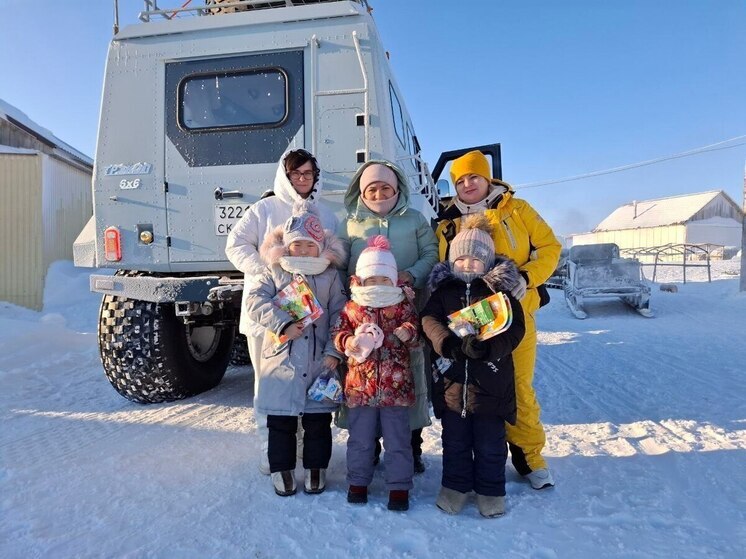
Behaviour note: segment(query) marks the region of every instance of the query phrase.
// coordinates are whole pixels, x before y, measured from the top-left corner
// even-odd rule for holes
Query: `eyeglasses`
[[[292,171],[287,174],[291,179],[298,180],[302,178],[306,180],[312,180],[315,174],[314,171],[308,171],[302,172],[295,170]]]

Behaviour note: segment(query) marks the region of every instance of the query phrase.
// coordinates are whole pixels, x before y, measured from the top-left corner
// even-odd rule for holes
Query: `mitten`
[[[519,275],[519,280],[516,286],[515,285],[511,291],[511,295],[518,300],[522,300],[526,293],[527,287],[527,282],[523,275]]]
[[[462,350],[462,342],[460,338],[455,335],[451,335],[443,341],[442,350],[442,355],[447,358],[461,363],[467,359]]]
[[[480,360],[487,356],[489,351],[489,347],[487,343],[483,341],[479,341],[475,335],[469,334],[463,338],[461,348],[463,352],[468,358],[473,359]]]

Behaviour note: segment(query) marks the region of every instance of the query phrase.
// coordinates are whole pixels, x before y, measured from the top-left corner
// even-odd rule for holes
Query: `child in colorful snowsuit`
[[[398,269],[388,241],[383,235],[375,235],[357,259],[354,276],[350,278],[351,301],[346,304],[332,333],[336,349],[346,354],[348,369],[344,384],[345,401],[348,407],[347,480],[349,484],[348,503],[367,503],[367,488],[373,479],[375,447],[379,423],[383,436],[386,485],[389,492],[388,510],[409,510],[408,492],[413,486],[412,480],[414,472],[408,409],[415,403],[414,377],[410,366],[410,349],[420,346],[416,310],[410,298],[412,290],[398,286]]]
[[[385,160],[372,160],[363,164],[352,178],[344,198],[347,216],[338,229],[339,236],[349,249],[350,257],[346,266],[347,276],[354,275],[358,257],[365,248],[369,239],[376,235],[384,235],[390,242],[392,252],[397,263],[399,282],[411,285],[415,294],[415,307],[419,309],[424,305],[424,294],[428,275],[437,261],[437,242],[429,220],[420,212],[412,207],[412,193],[406,174],[397,166]],[[409,410],[412,448],[416,474],[425,472],[425,463],[422,458],[422,432],[424,427],[431,425],[428,397],[428,384],[423,347],[417,347],[410,354],[410,364],[415,381],[415,403]],[[337,418],[337,426],[346,427],[346,407],[342,407]]]
[[[442,422],[443,462],[442,485],[436,504],[441,510],[456,515],[465,505],[469,492],[475,491],[479,512],[485,517],[496,517],[505,513],[505,467],[507,456],[505,422],[514,423],[516,412],[514,371],[511,353],[520,342],[525,332],[524,316],[520,304],[509,292],[519,282],[520,275],[513,261],[495,254],[489,222],[480,214],[469,217],[451,243],[448,261],[436,265],[428,278],[432,294],[422,313],[422,323],[425,334],[432,344],[435,353],[432,358],[434,368],[433,403],[435,414]],[[448,328],[449,315],[498,292],[505,293],[512,308],[512,322],[507,330],[482,342],[473,333],[460,338]]]
[[[304,490],[307,494],[321,493],[325,488],[325,473],[332,453],[331,419],[338,405],[329,400],[317,401],[308,398],[307,391],[324,370],[335,370],[343,357],[334,347],[328,331],[347,301],[337,268],[347,258],[343,245],[333,233],[322,228],[321,222],[310,206],[300,204],[285,225],[277,227],[261,244],[260,253],[263,260],[271,263],[252,286],[245,299],[248,315],[252,321],[266,328],[260,356],[254,367],[257,378],[254,406],[257,411],[268,415],[269,440],[268,455],[272,481],[277,495],[288,496],[296,492],[294,473],[296,461],[296,431],[299,416],[304,429],[303,464],[305,470]],[[323,309],[323,315],[305,328],[288,313],[274,304],[273,297],[298,277],[304,278]],[[286,343],[278,344],[278,337],[283,334],[290,339]]]

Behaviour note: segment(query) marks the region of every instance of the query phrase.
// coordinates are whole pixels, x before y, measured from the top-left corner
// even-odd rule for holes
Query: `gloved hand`
[[[462,341],[457,335],[451,335],[443,342],[442,349],[442,356],[461,363],[467,359],[462,350]]]
[[[525,296],[527,288],[527,283],[525,278],[520,274],[518,283],[511,291],[511,295],[519,301]]]
[[[468,358],[480,360],[486,357],[489,351],[489,346],[486,342],[478,340],[475,334],[469,334],[462,339],[462,351]]]

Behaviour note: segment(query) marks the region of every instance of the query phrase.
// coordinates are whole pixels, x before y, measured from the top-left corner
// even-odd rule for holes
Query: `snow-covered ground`
[[[327,490],[323,495],[279,498],[257,469],[259,444],[253,417],[250,369],[231,369],[217,389],[183,402],[145,406],[129,403],[112,389],[101,371],[95,334],[99,297],[87,291],[87,270],[75,270],[69,262],[55,263],[48,278],[44,311],[38,313],[0,302],[0,558],[129,557],[135,558],[274,557],[534,557],[538,558],[591,557],[744,557],[746,532],[746,293],[738,293],[738,261],[715,262],[714,281],[678,284],[678,294],[653,289],[652,307],[657,318],[644,319],[614,299],[588,304],[589,318],[581,322],[570,315],[559,290],[539,316],[540,344],[536,384],[548,433],[546,453],[558,484],[554,489],[534,491],[508,465],[507,514],[501,519],[483,520],[472,503],[459,517],[446,516],[434,507],[441,469],[439,423],[425,430],[426,473],[416,478],[410,512],[387,512],[381,472],[377,472],[367,507],[345,503],[345,433],[337,431]],[[657,280],[675,279],[675,269]]]

